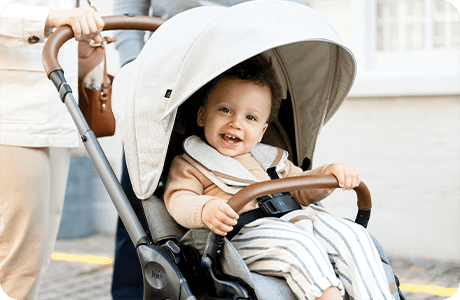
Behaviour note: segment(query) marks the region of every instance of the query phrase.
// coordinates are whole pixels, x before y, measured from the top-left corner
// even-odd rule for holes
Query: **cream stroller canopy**
[[[289,93],[292,104],[295,133],[297,160],[301,162],[305,157],[312,158],[317,137],[322,126],[333,116],[344,100],[354,81],[356,70],[354,57],[342,43],[336,31],[327,19],[307,6],[287,1],[261,0],[247,2],[230,7],[205,6],[192,9],[175,16],[164,23],[151,37],[136,60],[122,68],[118,73],[113,84],[113,105],[117,118],[117,122],[122,131],[127,164],[134,191],[138,198],[146,199],[154,193],[161,175],[170,138],[178,107],[202,86],[229,68],[259,53],[270,56],[286,98]]]

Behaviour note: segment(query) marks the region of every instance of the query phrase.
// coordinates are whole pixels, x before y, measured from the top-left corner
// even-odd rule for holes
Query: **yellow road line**
[[[113,259],[109,257],[100,256],[92,255],[80,255],[57,252],[52,253],[52,260],[60,261],[75,262],[81,262],[93,264],[109,265],[113,263]]]
[[[457,288],[446,288],[438,286],[424,285],[409,284],[405,283],[401,283],[399,288],[403,291],[408,291],[413,293],[417,293],[418,292],[430,294],[438,296],[452,296],[457,290]]]
[[[80,255],[57,252],[52,253],[52,260],[60,261],[75,262],[81,262],[93,264],[109,265],[113,263],[113,259],[109,257],[92,255]],[[422,285],[410,284],[404,283],[400,283],[400,290],[415,293],[419,292],[439,296],[451,296],[458,290],[455,288],[446,288],[438,286]]]

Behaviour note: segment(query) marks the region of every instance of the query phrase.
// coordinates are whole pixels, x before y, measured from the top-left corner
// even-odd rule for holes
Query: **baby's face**
[[[222,154],[232,157],[247,153],[253,149],[257,142],[260,142],[266,129],[268,126],[267,121],[269,117],[271,108],[271,92],[269,86],[262,86],[246,80],[234,79],[222,79],[209,94],[206,106],[199,109],[197,118],[197,122],[200,127],[204,127],[204,131],[207,142]]]

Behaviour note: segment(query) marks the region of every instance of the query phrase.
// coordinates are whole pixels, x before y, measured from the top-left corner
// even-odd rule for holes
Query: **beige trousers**
[[[37,299],[41,276],[49,265],[59,227],[64,199],[70,161],[70,153],[68,148],[30,148],[0,145],[0,284],[5,293],[14,299]]]

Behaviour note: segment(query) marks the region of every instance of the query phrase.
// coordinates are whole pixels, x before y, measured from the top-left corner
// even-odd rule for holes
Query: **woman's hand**
[[[48,26],[57,28],[64,25],[69,25],[73,30],[76,41],[93,39],[95,43],[99,43],[103,41],[101,40],[100,33],[105,25],[102,19],[92,7],[83,7],[82,8],[66,9],[53,9],[49,12],[48,19]]]
[[[352,167],[344,164],[331,164],[324,170],[324,175],[328,175],[330,174],[334,175],[337,179],[342,190],[349,190],[353,189],[359,185],[361,181],[361,177],[359,172]]]
[[[214,232],[219,235],[224,236],[229,232],[233,230],[233,226],[237,224],[237,220],[239,216],[225,201],[218,199],[214,199],[207,202],[204,206],[202,212],[202,221],[208,228]]]

